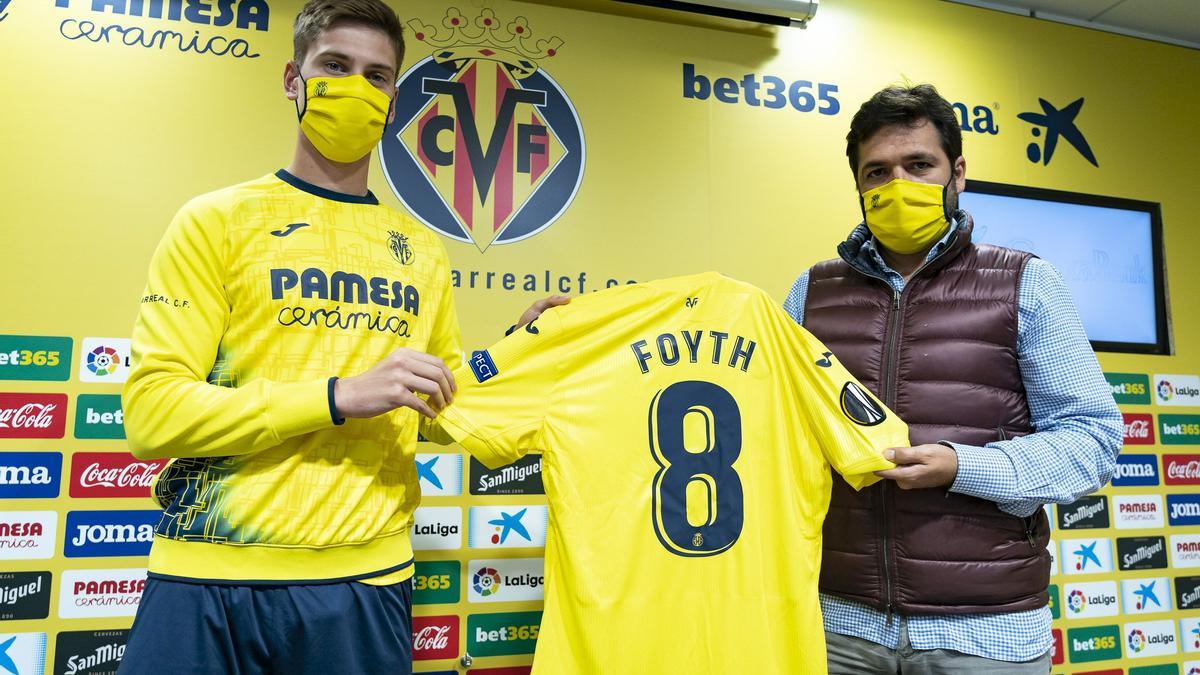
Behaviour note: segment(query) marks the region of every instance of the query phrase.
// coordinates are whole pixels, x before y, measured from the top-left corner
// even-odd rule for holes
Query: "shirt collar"
[[[859,252],[859,259],[866,263],[873,271],[885,273],[894,273],[879,252],[876,238],[871,234],[863,243]],[[924,262],[927,263],[935,258],[947,247],[952,236],[960,228],[960,221],[954,217],[948,230],[930,250],[927,255]]]

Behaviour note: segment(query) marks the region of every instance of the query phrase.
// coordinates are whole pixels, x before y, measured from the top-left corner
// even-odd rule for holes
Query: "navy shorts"
[[[317,585],[241,586],[178,582],[151,577],[147,582],[119,669],[119,675],[291,673],[412,673],[411,580],[385,587],[352,582]]]

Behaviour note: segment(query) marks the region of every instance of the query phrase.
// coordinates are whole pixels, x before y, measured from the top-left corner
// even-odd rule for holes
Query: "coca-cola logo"
[[[1200,485],[1200,455],[1191,454],[1187,455],[1163,455],[1163,461],[1165,472],[1165,483],[1169,485]]]
[[[60,438],[64,437],[65,427],[67,398],[65,394],[1,393],[0,398],[0,438]]]
[[[457,658],[459,650],[459,616],[438,616],[413,617],[413,660],[435,660]]]
[[[8,408],[0,411],[0,428],[20,428],[43,429],[52,425],[54,421],[53,412],[57,406],[53,404],[38,404],[30,403],[17,408]]]
[[[1124,421],[1124,443],[1128,445],[1148,445],[1155,443],[1153,417],[1148,414],[1133,414],[1127,413],[1123,415]]]
[[[77,498],[98,497],[149,497],[156,476],[165,466],[165,460],[142,461],[127,453],[76,453],[72,459],[72,479],[70,495]]]
[[[449,644],[450,626],[426,626],[413,636],[414,649],[423,651],[434,650],[444,650]]]

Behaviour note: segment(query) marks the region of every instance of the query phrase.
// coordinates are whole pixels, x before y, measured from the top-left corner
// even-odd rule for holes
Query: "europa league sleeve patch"
[[[883,422],[887,418],[884,410],[861,386],[854,382],[847,382],[842,389],[840,397],[840,406],[845,416],[856,424],[863,426],[874,426]]]
[[[487,350],[483,350],[473,352],[469,364],[478,382],[483,383],[498,374],[498,370],[493,359]]]

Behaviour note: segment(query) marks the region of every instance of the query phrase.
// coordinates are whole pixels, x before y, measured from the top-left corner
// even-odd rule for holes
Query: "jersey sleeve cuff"
[[[332,386],[331,381],[326,378],[314,381],[283,383],[275,383],[271,388],[268,418],[271,427],[280,441],[296,436],[328,428],[335,425],[330,413],[330,394]]]
[[[973,446],[965,444],[942,441],[941,444],[953,448],[957,454],[958,470],[954,481],[950,487],[950,491],[991,501],[1002,502],[1005,496],[1017,482],[1016,470],[1008,456],[998,449]]]
[[[329,414],[332,421],[335,425],[341,425],[345,423],[345,418],[338,415],[336,406],[335,395],[335,383],[340,378],[333,376],[328,379],[327,391],[327,395]]]

